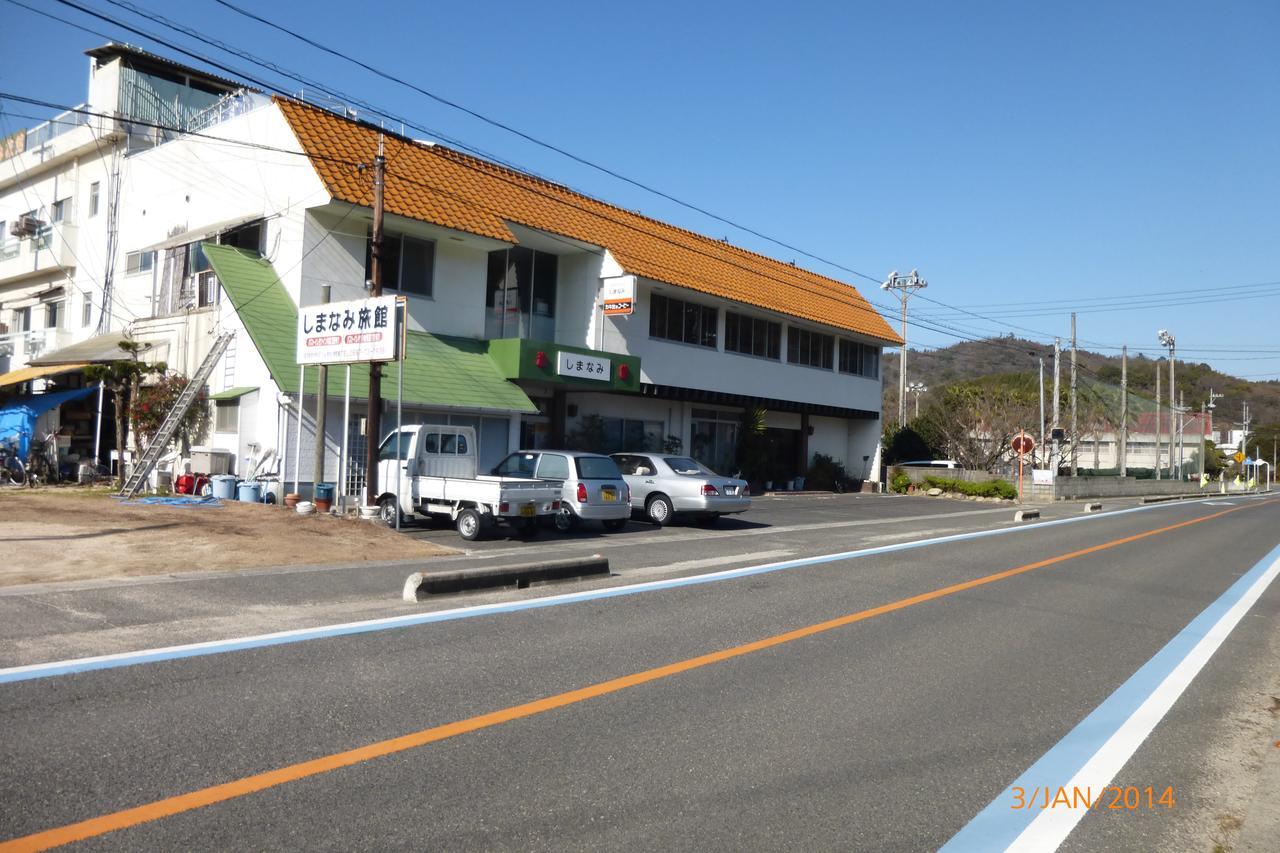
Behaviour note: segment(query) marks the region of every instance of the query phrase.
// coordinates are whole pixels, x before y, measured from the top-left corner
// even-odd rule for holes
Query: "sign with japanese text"
[[[562,351],[557,353],[557,375],[606,381],[611,381],[611,360],[575,353]]]
[[[297,334],[297,363],[302,364],[329,364],[396,360],[398,356],[397,296],[372,298],[299,307]]]
[[[635,294],[635,277],[628,275],[603,280],[603,315],[629,315],[633,313]]]

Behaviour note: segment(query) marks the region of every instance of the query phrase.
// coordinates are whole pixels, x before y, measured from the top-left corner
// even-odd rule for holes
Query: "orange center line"
[[[743,644],[597,683],[536,700],[215,785],[0,843],[0,853],[41,851],[205,807],[345,767],[413,749],[442,740],[543,713],[781,645],[1047,567],[1276,501],[1264,501],[1247,506],[1237,507],[1106,542],[884,604]]]

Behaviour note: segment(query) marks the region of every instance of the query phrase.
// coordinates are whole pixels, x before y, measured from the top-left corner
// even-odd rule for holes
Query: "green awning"
[[[487,353],[486,341],[412,331],[407,334],[403,400],[409,405],[536,413],[537,408],[518,386],[504,378]],[[298,393],[299,367],[296,361],[297,309],[269,262],[252,252],[227,246],[204,243],[204,252],[279,390],[288,393]],[[354,365],[351,374],[351,397],[368,398],[368,372],[363,365]],[[382,386],[384,398],[394,399],[398,378],[399,363],[384,364]],[[345,370],[329,369],[328,394],[339,398],[345,389]],[[307,369],[305,393],[316,394],[318,369]]]
[[[221,401],[237,399],[247,394],[258,390],[257,386],[241,386],[229,389],[210,395],[208,399],[214,401]]]

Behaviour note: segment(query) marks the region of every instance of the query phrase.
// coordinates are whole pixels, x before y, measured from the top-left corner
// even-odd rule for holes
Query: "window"
[[[154,265],[155,255],[155,251],[139,251],[126,254],[126,274],[131,275],[143,273],[151,271]]]
[[[0,260],[7,260],[17,256],[19,252],[19,241],[16,239],[12,239],[8,232],[7,223],[0,219]]]
[[[215,401],[215,421],[214,432],[230,433],[238,431],[239,399],[221,400]]]
[[[100,182],[93,182],[90,184],[88,216],[93,217],[97,216],[99,211],[100,187]]]
[[[542,454],[541,461],[538,473],[539,478],[547,479],[564,480],[569,479],[569,469],[567,457],[559,454]]]
[[[513,337],[548,339],[554,337],[554,320],[556,305],[558,270],[558,255],[517,246],[490,252],[488,259],[486,305],[486,333],[490,338]]]
[[[879,348],[872,345],[841,339],[840,344],[839,371],[875,379],[878,378]]]
[[[439,444],[440,437],[439,433],[428,433],[424,435],[423,448],[423,453],[436,454],[440,453]]]
[[[702,476],[709,472],[695,460],[688,457],[664,457],[664,460],[676,474],[686,476]]]
[[[713,348],[717,347],[718,312],[715,308],[668,297],[654,292],[650,299],[650,337],[693,344]]]
[[[413,438],[413,432],[405,431],[398,434],[389,435],[379,447],[379,461],[407,459]]]
[[[45,327],[51,329],[61,328],[64,319],[63,304],[62,300],[45,303]]]
[[[251,251],[257,254],[262,254],[263,221],[259,220],[252,223],[239,227],[234,230],[221,234],[218,239],[219,244]]]
[[[579,479],[585,480],[618,479],[622,476],[616,464],[610,457],[598,456],[584,456],[575,458],[576,467]]]
[[[468,451],[466,437],[456,433],[441,434],[440,453],[447,454],[466,455]]]
[[[533,479],[539,453],[513,453],[501,462],[494,470],[495,475]]]
[[[404,236],[384,235],[382,249],[382,286],[384,291],[395,290],[405,294],[430,297],[433,293],[433,279],[435,242]],[[370,239],[366,244],[366,262],[365,271],[366,279],[372,279],[372,243]]]
[[[650,457],[625,454],[619,454],[614,457],[615,461],[623,475],[644,476],[652,476],[656,474],[656,467]]]
[[[781,324],[763,319],[750,317],[726,311],[725,350],[779,360],[781,352]]]
[[[734,470],[741,415],[733,412],[694,408],[691,413],[691,457],[716,472],[730,472]]]
[[[22,332],[31,331],[31,309],[30,306],[19,309],[14,309],[12,313],[13,318],[14,332]]]
[[[833,362],[834,337],[793,326],[788,331],[787,359],[789,363],[806,365],[831,370]]]
[[[51,221],[55,223],[63,222],[67,217],[70,211],[70,198],[65,198],[54,202],[51,208]]]
[[[648,451],[653,452],[661,450],[664,425],[661,420],[647,420],[601,417],[604,436],[605,447],[620,451]]]
[[[82,304],[82,326],[88,326],[91,324],[92,316],[92,300],[86,296]]]

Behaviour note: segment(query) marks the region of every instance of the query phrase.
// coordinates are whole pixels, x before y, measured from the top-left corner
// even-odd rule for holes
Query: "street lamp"
[[[900,426],[905,425],[906,417],[906,406],[905,401],[906,385],[907,321],[907,301],[913,292],[927,287],[927,282],[919,276],[914,268],[908,276],[900,276],[895,269],[890,273],[888,279],[879,286],[886,291],[897,291],[901,302],[902,342],[899,367],[899,401],[898,422]]]
[[[921,382],[911,382],[906,387],[907,392],[912,393],[915,397],[915,405],[914,418],[919,418],[919,403],[920,395],[928,391],[928,388]]]

